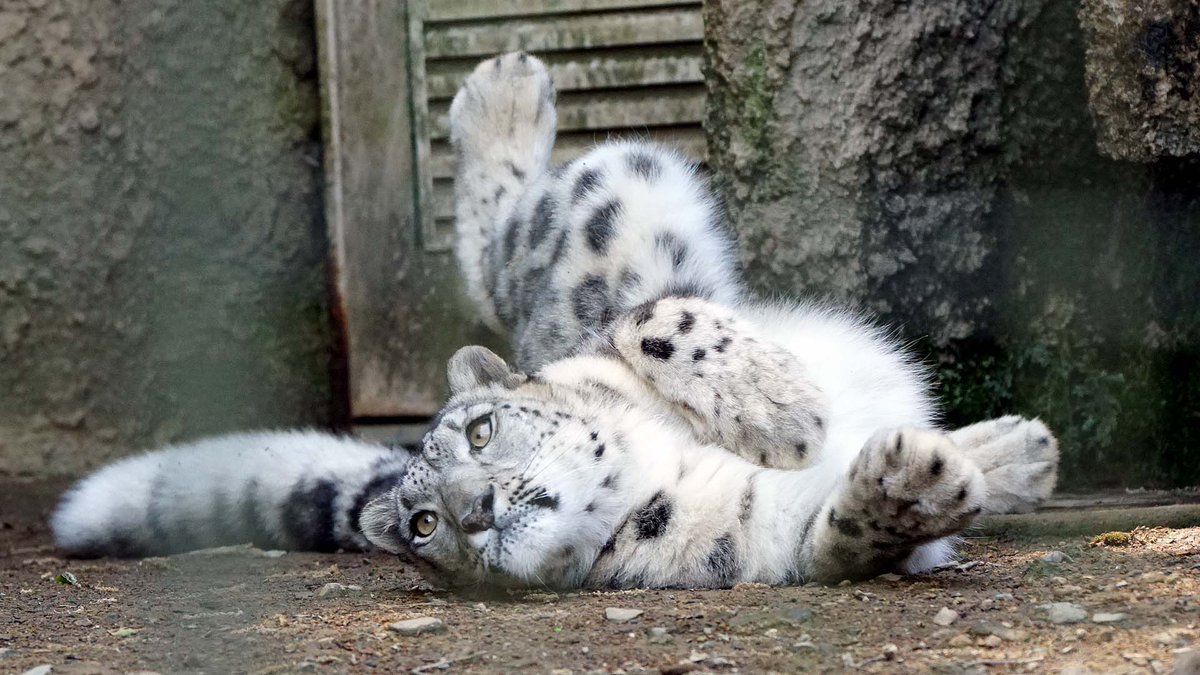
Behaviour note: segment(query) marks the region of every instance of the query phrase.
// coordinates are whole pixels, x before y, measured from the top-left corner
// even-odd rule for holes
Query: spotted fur
[[[468,79],[451,106],[451,134],[457,153],[457,256],[471,297],[485,321],[513,337],[514,365],[481,347],[463,347],[448,364],[452,397],[411,455],[324,438],[328,458],[300,452],[282,462],[259,446],[293,443],[282,436],[238,437],[157,453],[106,468],[67,496],[54,519],[59,542],[71,552],[157,552],[222,541],[220,522],[238,522],[228,539],[262,538],[272,545],[318,549],[372,546],[401,556],[444,585],[546,586],[555,588],[720,587],[747,581],[779,584],[861,577],[889,570],[920,571],[952,557],[952,538],[979,513],[1031,509],[1053,488],[1057,456],[1055,441],[1042,423],[1009,416],[948,433],[935,429],[926,375],[892,339],[851,313],[820,305],[762,302],[744,292],[717,201],[691,163],[669,149],[646,143],[608,142],[564,166],[550,167],[555,118],[553,85],[540,61],[523,53],[485,61]],[[223,451],[221,487],[213,489],[198,456]],[[257,500],[238,500],[253,485]]]

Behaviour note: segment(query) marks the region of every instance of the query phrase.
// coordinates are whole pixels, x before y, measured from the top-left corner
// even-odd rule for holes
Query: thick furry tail
[[[542,61],[519,51],[482,62],[469,77],[455,96],[450,109],[451,140],[456,152],[455,205],[458,259],[471,296],[493,328],[502,329],[486,280],[494,267],[505,263],[503,238],[504,226],[528,186],[548,171],[556,131],[555,91],[549,74]]]
[[[79,482],[64,496],[51,520],[57,543],[71,555],[131,557],[166,554],[220,545],[251,543],[262,548],[325,551],[370,549],[370,545],[359,531],[359,514],[370,499],[390,488],[404,474],[411,456],[410,452],[314,432],[293,431],[240,434],[207,439],[117,461]]]

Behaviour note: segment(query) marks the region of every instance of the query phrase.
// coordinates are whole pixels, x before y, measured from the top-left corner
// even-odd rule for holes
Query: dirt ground
[[[363,670],[422,673],[519,671],[564,673],[865,671],[870,672],[1200,672],[1200,609],[1200,528],[1137,530],[1125,546],[1088,546],[1092,536],[1008,541],[976,537],[965,544],[963,564],[915,578],[885,578],[833,587],[771,588],[753,585],[718,591],[544,592],[467,597],[434,590],[396,560],[384,555],[269,553],[243,547],[136,561],[62,559],[51,545],[42,507],[9,494],[0,511],[0,672],[19,672],[50,665],[54,673],[171,672],[345,672]],[[438,632],[404,636],[390,624],[420,616],[441,620]],[[625,624],[606,619],[606,608],[636,609],[644,613]],[[1069,624],[1049,621],[1050,603],[1069,603],[1056,609]],[[76,584],[55,580],[69,571]]]

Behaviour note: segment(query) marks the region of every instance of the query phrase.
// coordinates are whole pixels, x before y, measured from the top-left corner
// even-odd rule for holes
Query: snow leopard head
[[[615,514],[621,509],[614,491],[597,494],[596,486],[605,478],[605,432],[582,402],[580,391],[513,372],[501,358],[481,347],[466,347],[455,354],[449,365],[452,397],[423,439],[421,452],[395,487],[366,506],[361,521],[365,536],[377,546],[414,562],[426,575],[443,584],[457,587],[473,585],[570,587],[579,585],[610,535]]]

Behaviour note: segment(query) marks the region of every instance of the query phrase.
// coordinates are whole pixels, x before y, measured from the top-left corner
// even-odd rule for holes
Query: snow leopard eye
[[[493,434],[493,418],[491,414],[480,417],[469,423],[466,429],[466,435],[471,446],[475,449],[483,449],[490,441]]]
[[[431,511],[420,511],[415,513],[410,521],[410,529],[414,538],[425,538],[429,537],[435,532],[438,522],[438,518],[437,514]]]

